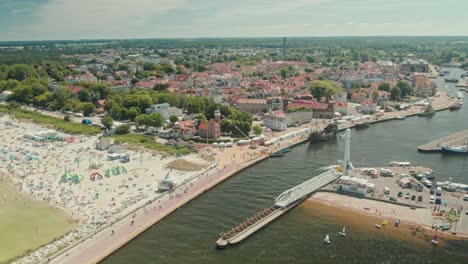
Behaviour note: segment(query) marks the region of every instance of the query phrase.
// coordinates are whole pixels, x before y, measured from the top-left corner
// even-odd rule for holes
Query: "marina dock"
[[[451,146],[462,145],[467,137],[468,137],[468,129],[450,135],[433,141],[423,145],[417,146],[417,150],[421,152],[440,152],[441,150],[441,146]]]

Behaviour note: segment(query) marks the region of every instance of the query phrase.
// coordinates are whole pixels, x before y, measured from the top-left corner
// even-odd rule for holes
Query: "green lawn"
[[[127,143],[145,148],[156,151],[164,152],[171,155],[182,155],[191,153],[192,151],[188,148],[184,146],[179,146],[175,147],[173,146],[169,146],[155,142],[153,137],[148,136],[144,135],[134,134],[125,134],[121,135],[113,135],[112,138],[113,138],[121,143]]]
[[[65,132],[63,133],[74,134],[96,135],[102,132],[99,127],[87,125],[82,124],[73,122],[69,122],[53,117],[41,114],[41,113],[20,109],[18,108],[10,109],[4,106],[0,106],[0,112],[7,113],[18,119],[23,119],[30,120],[36,123],[53,126],[55,129]]]
[[[0,183],[0,263],[8,263],[15,258],[25,254],[29,250],[33,250],[62,236],[76,227],[77,223],[70,223],[68,218],[63,211],[48,207],[45,203],[39,201],[33,200],[18,193],[4,183]]]

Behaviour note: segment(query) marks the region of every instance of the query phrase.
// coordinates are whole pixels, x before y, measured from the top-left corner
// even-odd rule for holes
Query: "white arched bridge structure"
[[[281,194],[275,199],[275,206],[282,208],[288,207],[288,206],[293,204],[297,201],[309,195],[313,192],[322,187],[334,181],[340,177],[343,174],[335,169],[331,169],[323,173],[304,182],[303,183],[285,191]]]

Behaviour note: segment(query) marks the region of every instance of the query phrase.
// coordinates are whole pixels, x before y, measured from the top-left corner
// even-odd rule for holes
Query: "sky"
[[[321,36],[468,36],[468,1],[464,0],[0,0],[0,41],[19,40],[58,40],[125,38],[179,38],[214,37],[270,37]]]

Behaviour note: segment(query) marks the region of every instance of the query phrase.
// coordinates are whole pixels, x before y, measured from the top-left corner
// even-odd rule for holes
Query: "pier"
[[[318,189],[334,181],[342,175],[340,172],[335,169],[331,169],[296,186],[280,194],[275,200],[275,205],[259,212],[252,217],[243,222],[222,235],[217,241],[216,244],[217,248],[225,248],[229,245],[238,244],[285,213],[300,203]]]
[[[421,152],[440,152],[441,150],[441,146],[453,146],[460,145],[464,144],[465,139],[468,137],[468,129],[450,135],[436,140],[423,145],[417,146],[417,150]]]

